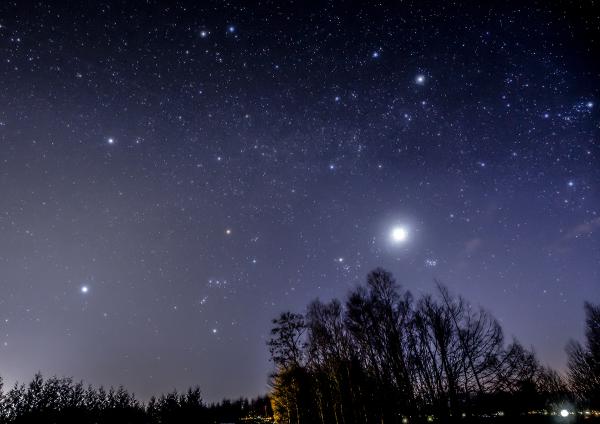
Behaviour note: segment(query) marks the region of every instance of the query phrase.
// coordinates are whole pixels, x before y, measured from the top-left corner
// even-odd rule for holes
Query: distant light
[[[374,51],[372,54],[372,58],[376,59],[380,57],[380,53],[378,51]]]
[[[562,409],[560,412],[560,416],[563,417],[568,417],[569,415],[569,411],[565,409]]]
[[[213,334],[217,334],[218,330],[215,328],[213,328],[212,331]]]
[[[227,235],[231,235],[232,234],[232,230],[228,228],[228,229],[225,230],[225,234]]]
[[[438,263],[436,259],[429,258],[425,260],[425,265],[428,267],[436,267]]]
[[[594,105],[595,104],[591,101],[590,101],[586,103],[586,105],[588,108],[592,108]]]
[[[230,26],[229,25],[228,30],[230,33],[234,33],[235,32],[235,28],[234,26]]]
[[[425,75],[421,74],[417,74],[415,78],[415,83],[419,85],[424,85],[426,80],[426,79]]]
[[[406,228],[404,227],[394,227],[391,232],[390,234],[391,240],[395,243],[401,243],[407,240],[408,236],[408,232]]]
[[[206,38],[208,35],[208,31],[204,30],[201,30],[200,33],[200,37],[202,38]]]
[[[111,137],[107,139],[108,144],[114,144],[114,140],[115,142],[114,138]]]
[[[88,293],[89,289],[87,285],[86,287],[85,285],[81,287],[80,291],[85,294],[86,293]]]

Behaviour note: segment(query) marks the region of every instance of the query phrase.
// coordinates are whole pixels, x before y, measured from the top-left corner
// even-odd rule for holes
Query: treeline
[[[512,423],[519,417],[528,416],[528,422],[564,409],[570,413],[566,419],[577,420],[576,409],[600,408],[600,308],[586,304],[588,333],[585,347],[573,342],[569,348],[569,379],[539,364],[534,353],[515,340],[507,341],[499,324],[487,311],[474,307],[439,284],[435,295],[424,295],[416,299],[396,283],[391,274],[381,269],[369,273],[366,284],[350,292],[343,305],[338,299],[327,303],[315,301],[309,305],[305,314],[283,313],[275,321],[268,344],[276,369],[271,380],[271,400],[276,422],[293,424],[314,423],[329,424],[431,422],[478,422],[495,416]],[[592,410],[581,418],[594,417]]]
[[[122,423],[136,424],[221,423],[270,423],[272,414],[268,397],[261,397],[252,400],[242,399],[232,401],[226,400],[208,405],[204,403],[198,386],[183,393],[174,392],[151,398],[146,404],[139,401],[123,387],[106,389],[89,386],[85,387],[81,382],[75,383],[72,379],[54,377],[45,379],[38,373],[28,385],[17,384],[9,390],[0,392],[0,423],[14,424],[41,423],[115,424]]]

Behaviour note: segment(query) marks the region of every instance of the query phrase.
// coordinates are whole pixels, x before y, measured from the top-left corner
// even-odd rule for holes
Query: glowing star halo
[[[390,238],[393,243],[397,244],[402,243],[406,241],[408,237],[408,232],[406,228],[401,226],[393,227],[390,233]]]

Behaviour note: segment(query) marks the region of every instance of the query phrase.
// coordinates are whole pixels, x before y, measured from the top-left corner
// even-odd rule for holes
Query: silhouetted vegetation
[[[585,306],[586,320],[586,342],[584,346],[577,342],[571,342],[568,347],[569,363],[569,380],[575,394],[580,402],[589,408],[600,409],[600,306],[595,306],[586,302]]]
[[[122,387],[106,390],[102,388],[84,387],[82,383],[75,383],[69,378],[60,378],[54,377],[45,379],[38,373],[28,385],[17,385],[0,395],[0,423],[24,424],[29,423],[71,423],[92,424],[125,423],[136,424],[191,423],[263,423],[270,422],[271,413],[269,399],[265,397],[252,400],[242,399],[207,405],[203,403],[199,387],[191,388],[185,393],[173,392],[153,398],[146,404],[140,403],[135,397]]]
[[[315,301],[309,305],[305,314],[284,313],[275,320],[268,345],[277,370],[272,377],[271,401],[276,422],[295,424],[308,423],[336,423],[471,422],[486,420],[513,422],[527,417],[527,422],[544,422],[557,419],[571,421],[594,417],[593,411],[581,415],[571,414],[565,418],[551,415],[563,410],[572,412],[576,406],[587,407],[597,405],[600,338],[598,309],[588,305],[588,342],[585,348],[573,343],[571,350],[571,383],[577,390],[578,399],[574,398],[567,382],[556,372],[540,365],[533,353],[515,340],[506,341],[500,324],[486,311],[475,307],[438,284],[436,295],[425,295],[417,299],[399,286],[388,272],[378,269],[369,274],[366,285],[353,290],[343,304],[337,300],[326,303]]]

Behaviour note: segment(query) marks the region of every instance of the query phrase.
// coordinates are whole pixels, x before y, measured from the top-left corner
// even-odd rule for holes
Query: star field
[[[448,4],[416,2],[349,4],[174,2],[1,2],[0,20],[0,372],[6,383],[27,380],[38,370],[107,385],[124,384],[141,397],[199,384],[206,399],[265,393],[271,368],[265,343],[272,318],[285,309],[300,310],[313,298],[342,297],[376,266],[388,268],[406,288],[416,293],[433,289],[435,277],[477,305],[486,307],[500,320],[507,334],[533,346],[542,361],[563,370],[566,342],[583,334],[583,301],[600,299],[600,68],[598,64],[600,12],[588,1],[569,11],[559,2],[513,2]]]

